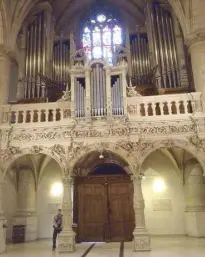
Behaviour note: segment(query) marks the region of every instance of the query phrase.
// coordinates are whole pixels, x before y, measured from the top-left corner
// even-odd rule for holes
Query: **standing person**
[[[60,209],[58,209],[58,212],[56,216],[55,214],[53,228],[54,228],[53,235],[53,245],[52,250],[55,251],[56,247],[56,242],[57,236],[62,230],[62,217],[63,219],[62,210]]]

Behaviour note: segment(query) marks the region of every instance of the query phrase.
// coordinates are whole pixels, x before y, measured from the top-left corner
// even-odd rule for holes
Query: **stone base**
[[[3,227],[4,223],[5,225],[5,220],[1,219],[0,222],[0,254],[5,252],[6,250],[6,242],[5,233],[5,229]]]
[[[193,237],[205,237],[205,211],[198,211],[196,212],[192,211],[185,213],[186,231],[187,235]]]
[[[13,220],[13,225],[24,225],[25,227],[25,242],[35,241],[37,238],[37,232],[38,218],[35,216],[15,216]]]
[[[133,244],[134,250],[135,252],[140,251],[150,251],[151,249],[150,236],[147,230],[142,230],[138,229],[140,230],[135,230],[133,233],[134,238],[133,240]]]
[[[74,252],[75,250],[75,234],[72,230],[70,231],[62,231],[59,236],[58,238],[59,242],[59,247],[58,245],[59,253],[63,253]]]

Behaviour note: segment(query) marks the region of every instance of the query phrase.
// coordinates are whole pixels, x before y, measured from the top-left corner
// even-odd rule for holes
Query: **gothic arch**
[[[157,141],[147,142],[147,147],[144,148],[142,152],[136,156],[135,154],[131,156],[135,158],[137,157],[138,171],[139,173],[139,169],[142,165],[148,156],[155,151],[161,148],[179,147],[185,150],[194,156],[200,164],[204,172],[205,172],[205,154],[202,150],[198,148],[194,145],[188,141],[182,140],[173,139],[169,140],[163,140]]]
[[[86,146],[82,148],[76,152],[75,157],[72,158],[69,163],[69,170],[70,176],[75,166],[80,160],[82,158],[86,155],[91,152],[98,151],[99,153],[103,150],[104,151],[109,151],[115,154],[127,162],[129,167],[131,167],[133,166],[129,158],[129,153],[118,145],[113,143],[100,143],[96,144],[91,144]]]
[[[65,172],[66,168],[66,157],[63,156],[58,154],[58,152],[54,149],[55,146],[52,148],[47,148],[39,146],[33,146],[30,148],[26,148],[22,149],[18,147],[11,147],[2,151],[2,166],[3,174],[4,178],[6,174],[8,170],[8,169],[12,164],[15,161],[21,157],[28,155],[42,154],[46,155],[50,157],[56,161],[60,167],[63,173]]]
[[[7,24],[8,22],[6,12],[5,5],[4,1],[1,1],[0,4],[0,46],[5,46],[7,42],[7,28],[8,28]]]
[[[11,41],[12,46],[10,47],[13,49],[15,49],[16,42],[18,34],[29,13],[33,14],[38,11],[41,10],[47,10],[51,12],[52,12],[52,9],[50,4],[48,3],[50,2],[42,2],[38,4],[37,5],[37,0],[25,0],[24,3],[20,2],[18,8],[16,8],[16,12],[14,15],[15,18],[14,18],[12,26]],[[20,16],[19,14],[20,12]]]
[[[183,32],[184,38],[186,38],[188,34],[188,28],[189,30],[186,17],[182,4],[180,0],[168,0],[169,3],[178,19],[181,26],[181,28]]]

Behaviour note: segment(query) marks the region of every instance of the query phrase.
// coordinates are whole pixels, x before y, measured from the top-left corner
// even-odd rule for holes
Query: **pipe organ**
[[[175,89],[183,86],[181,83],[181,77],[183,65],[178,62],[178,54],[179,48],[175,38],[176,32],[176,25],[174,28],[171,11],[166,6],[158,3],[156,1],[148,0],[145,7],[146,27],[141,31],[138,30],[129,36],[129,30],[126,39],[126,50],[122,45],[112,46],[113,52],[109,53],[113,62],[108,62],[102,58],[98,59],[90,59],[86,54],[86,49],[83,48],[70,55],[70,45],[74,44],[79,45],[77,41],[77,37],[69,39],[69,35],[64,34],[62,39],[52,42],[47,39],[48,27],[46,22],[48,21],[45,11],[36,14],[28,25],[26,31],[25,85],[25,99],[36,99],[46,98],[50,94],[50,101],[57,101],[63,95],[69,95],[69,102],[71,99],[72,115],[78,118],[87,117],[87,116],[99,118],[108,115],[118,116],[121,115],[126,115],[126,90],[136,94],[141,90],[143,95],[159,93],[161,89]],[[49,41],[51,44],[52,54],[47,50]],[[126,68],[129,67],[129,76]],[[51,64],[50,71],[47,67]],[[61,100],[65,100],[64,96]]]
[[[149,79],[149,75],[151,68],[149,55],[149,51],[148,42],[146,34],[138,33],[137,35],[133,35],[131,38],[130,42],[131,46],[131,52],[132,72],[132,77],[134,80],[135,84],[140,86],[145,85],[149,85],[150,83]]]
[[[94,65],[93,65],[90,76],[91,86],[91,115],[94,116],[102,116],[106,115],[106,79],[105,70],[103,69],[103,65],[102,65],[98,63]]]
[[[70,43],[67,39],[67,41],[62,41],[62,40],[54,43],[53,50],[53,60],[52,75],[52,79],[60,84],[65,84],[65,87],[66,89],[69,82],[69,74],[70,56]]]
[[[173,27],[172,17],[169,11],[157,3],[148,3],[146,11],[147,29],[148,32],[149,42],[152,46],[153,62],[158,65],[158,75],[156,79],[158,88],[176,88],[180,87],[179,73],[177,55],[176,44]]]
[[[26,76],[25,83],[25,98],[41,98],[45,97],[45,93],[44,88],[40,85],[42,84],[39,76],[37,75],[40,74],[45,75],[46,65],[46,26],[45,24],[46,20],[45,13],[41,12],[34,17],[33,21],[29,24],[27,28],[26,43],[26,63],[25,78]]]

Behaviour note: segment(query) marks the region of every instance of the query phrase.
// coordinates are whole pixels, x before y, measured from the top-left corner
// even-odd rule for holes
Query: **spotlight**
[[[154,192],[162,192],[166,190],[166,186],[164,180],[160,179],[158,179],[154,181],[153,188]]]
[[[52,185],[51,190],[51,195],[54,197],[60,197],[62,195],[63,191],[63,187],[62,183],[56,183]]]
[[[102,152],[101,153],[99,157],[99,159],[104,159],[104,156]]]

